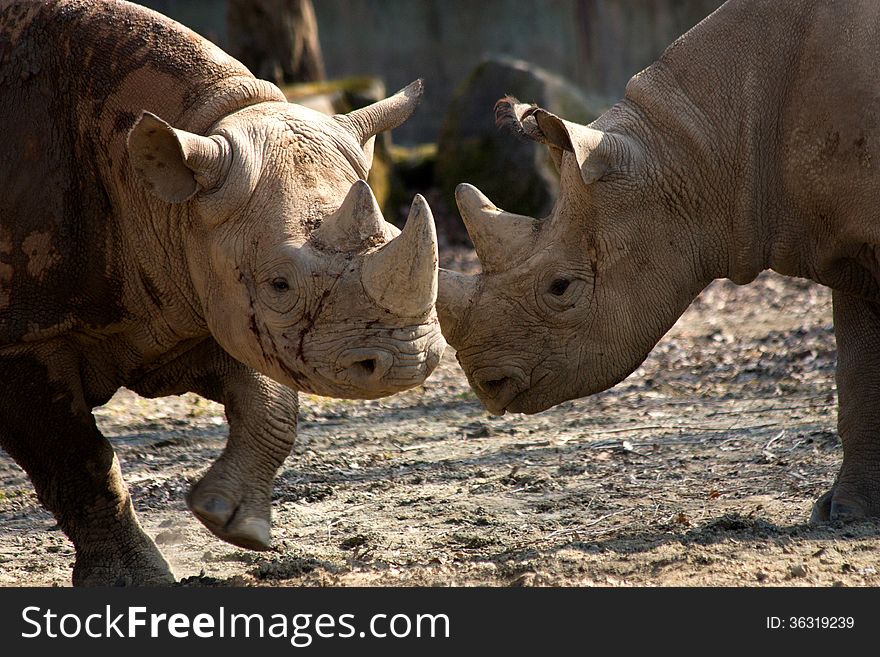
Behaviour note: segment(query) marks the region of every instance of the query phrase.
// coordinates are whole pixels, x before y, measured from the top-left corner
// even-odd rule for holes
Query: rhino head
[[[568,122],[542,109],[505,98],[496,105],[498,124],[547,145],[560,173],[560,195],[550,215],[542,220],[500,210],[473,186],[461,183],[456,190],[456,201],[483,268],[481,274],[468,276],[441,269],[438,310],[445,338],[457,351],[457,357],[476,393],[491,412],[539,412],[556,404],[604,390],[622,380],[633,371],[712,277],[703,277],[693,249],[696,238],[666,205],[663,183],[648,164],[638,126],[628,133],[594,127],[602,121],[615,122],[615,108],[588,127]]]
[[[296,389],[322,395],[351,398],[376,398],[419,385],[438,363],[445,345],[434,310],[437,291],[437,240],[431,211],[422,197],[416,197],[403,232],[385,221],[367,182],[375,134],[401,124],[413,112],[421,94],[420,80],[389,98],[345,115],[328,116],[295,104],[263,101],[223,117],[204,136],[173,128],[160,118],[145,112],[129,134],[128,149],[135,170],[160,201],[182,208],[185,261],[175,274],[192,280],[201,316],[214,338],[230,355],[278,381]]]

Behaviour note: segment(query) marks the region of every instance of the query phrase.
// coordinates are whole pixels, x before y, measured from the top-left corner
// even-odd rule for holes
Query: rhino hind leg
[[[190,391],[224,405],[229,427],[229,435],[225,450],[200,480],[193,485],[187,496],[187,504],[195,516],[220,539],[246,549],[266,550],[271,548],[271,500],[275,475],[292,448],[296,437],[298,405],[297,393],[233,359],[210,339],[135,386],[135,391],[146,396],[160,396]]]
[[[834,322],[838,348],[837,388],[839,405],[838,430],[843,448],[843,461],[833,487],[815,502],[811,518],[812,523],[855,520],[867,517],[880,517],[880,306],[851,295],[835,291],[833,295]]]
[[[101,540],[90,540],[88,546],[83,549],[77,544],[76,559],[73,571],[73,585],[78,586],[163,586],[175,583],[175,579],[167,562],[153,542],[142,530],[134,512],[130,498],[125,490],[115,455],[108,478],[112,482],[110,486],[118,496],[116,503],[123,506],[112,514],[117,528],[112,532],[115,548],[108,550]]]
[[[167,585],[175,581],[169,566],[153,542],[143,531],[137,519],[112,446],[98,429],[90,410],[83,400],[79,381],[69,377],[78,370],[74,359],[66,360],[63,354],[55,353],[49,355],[50,368],[43,364],[44,359],[31,356],[0,357],[0,444],[29,475],[41,502],[55,517],[60,527],[73,543],[76,555],[73,573],[73,585],[115,586],[120,585]]]

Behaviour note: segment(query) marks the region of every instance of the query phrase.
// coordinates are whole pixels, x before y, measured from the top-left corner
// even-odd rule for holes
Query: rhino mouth
[[[544,411],[555,405],[553,402],[542,401],[541,399],[535,398],[532,390],[528,389],[520,393],[508,404],[504,410],[516,413],[521,413],[527,415],[533,415]]]
[[[501,416],[508,412],[521,413],[529,415],[539,413],[552,407],[556,402],[545,395],[540,395],[540,388],[552,378],[553,372],[545,369],[536,379],[533,370],[532,377],[525,377],[519,368],[487,367],[476,371],[470,381],[481,401],[490,413]]]

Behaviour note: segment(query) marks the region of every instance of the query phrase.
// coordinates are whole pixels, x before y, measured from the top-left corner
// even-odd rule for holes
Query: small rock
[[[823,549],[814,555],[819,557],[819,562],[824,565],[832,565],[838,563],[841,559],[841,555],[836,549],[831,548],[829,549]]]
[[[360,547],[369,543],[369,538],[361,534],[357,534],[342,541],[339,547],[344,550],[348,550]]]
[[[514,587],[529,587],[534,586],[535,581],[536,577],[536,573],[532,572],[527,572],[519,576],[510,582],[509,586]]]
[[[491,427],[485,424],[480,423],[476,423],[471,430],[466,433],[467,436],[471,438],[477,438],[488,437],[492,435]]]
[[[179,530],[166,530],[156,535],[155,539],[155,543],[161,545],[166,544],[164,545],[178,544],[185,541],[185,534]]]
[[[806,576],[807,572],[807,566],[803,564],[798,564],[790,567],[790,576],[793,578]]]

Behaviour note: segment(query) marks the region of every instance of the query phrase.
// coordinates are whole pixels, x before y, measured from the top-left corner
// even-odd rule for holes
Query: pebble
[[[806,565],[802,564],[798,564],[791,567],[790,572],[790,576],[794,578],[795,577],[804,577],[807,573],[807,569]]]

